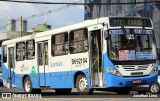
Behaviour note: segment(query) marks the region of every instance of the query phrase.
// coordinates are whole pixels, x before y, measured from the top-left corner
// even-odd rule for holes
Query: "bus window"
[[[55,56],[60,55],[64,55],[68,54],[68,33],[63,33],[61,34],[53,35],[52,38],[52,55]]]
[[[32,59],[34,59],[35,55],[35,41],[33,40],[29,40],[27,41],[26,42],[26,58],[27,60]]]
[[[77,53],[86,52],[88,49],[88,40],[87,42],[88,38],[88,34],[87,29],[80,29],[82,30],[77,30],[70,33],[70,50],[73,55],[73,53]]]
[[[12,47],[8,48],[8,56],[9,54],[8,59],[8,66],[10,69],[14,67],[14,49],[15,48]]]
[[[7,61],[7,46],[3,46],[3,63],[6,63]]]
[[[39,65],[43,65],[43,43],[39,43],[38,46],[38,58],[39,60],[38,59]]]
[[[25,59],[25,42],[20,42],[16,44],[16,59],[17,61],[21,61]]]

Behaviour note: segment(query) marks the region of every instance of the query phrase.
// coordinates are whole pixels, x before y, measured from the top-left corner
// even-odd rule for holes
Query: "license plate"
[[[141,83],[141,80],[135,80],[132,82],[136,84]]]

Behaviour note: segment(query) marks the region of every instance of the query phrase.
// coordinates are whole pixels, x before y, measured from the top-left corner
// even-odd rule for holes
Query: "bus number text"
[[[72,64],[82,64],[87,63],[87,58],[78,58],[76,59],[72,59]]]

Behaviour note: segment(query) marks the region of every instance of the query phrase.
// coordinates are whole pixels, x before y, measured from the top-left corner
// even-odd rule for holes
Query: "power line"
[[[42,16],[48,14],[57,12],[70,7],[75,5],[71,5],[67,4],[65,5],[60,7],[52,10],[49,10],[49,11],[37,14],[34,15],[34,14],[31,16],[25,17],[22,19],[29,19]],[[7,27],[8,24],[5,25],[1,27],[0,26],[0,30],[1,30]],[[80,0],[77,2],[82,1]],[[18,19],[15,20],[18,21]]]
[[[18,1],[10,0],[0,0],[0,1],[9,2],[23,3],[27,3],[38,4],[62,4],[75,5],[116,5],[129,4],[138,4],[151,3],[160,3],[160,1],[154,0],[154,1],[140,2],[136,2],[132,3],[134,2],[126,3],[95,3],[97,2],[89,3],[73,3],[59,2],[43,2],[39,1],[35,2],[31,1],[22,1],[16,0]]]
[[[41,13],[34,15],[34,14],[31,16],[25,17],[22,19],[29,19],[42,16],[48,14],[57,12],[67,8],[71,6],[69,5],[65,5],[67,6],[60,7],[53,10],[50,10],[46,12]],[[1,27],[0,26],[0,30],[1,30],[7,27],[8,24],[5,25]],[[18,21],[18,19],[15,20]]]
[[[72,5],[66,5],[52,10],[47,10],[49,11],[38,14],[26,17],[23,19],[30,19],[36,17],[42,16],[48,14],[57,12],[67,8],[71,6]]]

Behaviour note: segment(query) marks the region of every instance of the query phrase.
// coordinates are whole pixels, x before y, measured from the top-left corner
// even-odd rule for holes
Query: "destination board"
[[[117,18],[111,18],[109,19],[110,23],[111,28],[112,27],[123,26],[131,26],[146,27],[152,27],[152,25],[150,19],[146,19],[142,18],[144,19],[140,18],[121,18],[115,17]]]

